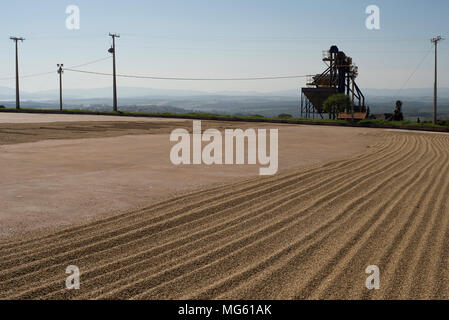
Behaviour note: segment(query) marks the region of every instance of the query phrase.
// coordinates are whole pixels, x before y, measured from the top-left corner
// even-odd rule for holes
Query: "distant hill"
[[[410,98],[428,98],[433,99],[433,88],[413,88],[409,89],[404,89],[400,92],[396,89],[363,89],[364,94],[368,96],[378,97],[382,96],[387,97]],[[438,88],[438,97],[443,98],[449,99],[449,88]]]
[[[204,96],[248,97],[298,97],[300,93],[300,88],[287,90],[268,92],[246,91],[248,92],[234,91],[208,92],[187,90],[169,89],[161,89],[137,87],[119,87],[120,98],[159,97],[181,97]],[[395,97],[397,94],[399,98],[408,98],[415,97],[424,98],[433,98],[433,88],[415,88],[402,90],[399,94],[397,89],[374,89],[364,88],[362,90],[366,96],[373,97]],[[103,88],[81,89],[64,89],[64,97],[72,99],[84,99],[107,98],[111,97],[112,87],[105,87]],[[57,99],[59,94],[59,90],[51,90],[32,92],[21,91],[21,95],[25,98],[35,100],[40,100]],[[5,99],[5,95],[9,97],[15,95],[15,89],[7,87],[0,87],[0,99]],[[449,99],[449,88],[439,88],[439,97]]]
[[[198,91],[126,87],[118,87],[119,105],[123,108],[132,108],[132,111],[165,112],[180,112],[193,111],[226,114],[233,114],[273,116],[283,113],[299,116],[300,112],[299,107],[300,103],[299,88],[288,90],[263,93],[255,92],[239,92],[227,91],[210,93]],[[367,102],[373,113],[380,113],[393,112],[395,100],[399,99],[404,102],[404,112],[407,118],[413,119],[419,116],[424,119],[431,118],[433,110],[433,88],[417,88],[415,89],[403,89],[398,96],[398,90],[390,89],[363,89]],[[91,89],[64,89],[64,104],[73,108],[84,108],[102,110],[110,109],[112,88],[95,88]],[[21,92],[22,103],[23,107],[58,108],[59,91],[55,90],[33,92]],[[449,88],[439,88],[439,112],[445,118],[449,118]],[[15,92],[13,88],[0,87],[0,105],[14,106]]]

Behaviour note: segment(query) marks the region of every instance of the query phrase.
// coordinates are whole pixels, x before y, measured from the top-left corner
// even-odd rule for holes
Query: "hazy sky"
[[[314,74],[323,71],[322,51],[334,44],[351,56],[359,66],[359,86],[363,88],[400,88],[431,47],[430,38],[439,34],[449,36],[449,1],[385,0],[372,1],[352,0],[339,1],[317,0],[312,1],[290,0],[170,0],[157,1],[143,0],[81,0],[75,1],[53,0],[1,1],[0,8],[2,14],[0,33],[0,78],[14,76],[14,46],[9,36],[22,36],[27,39],[20,47],[20,72],[24,75],[55,70],[54,74],[22,80],[21,89],[28,91],[57,89],[56,63],[75,65],[106,57],[110,44],[109,31],[121,34],[117,42],[118,73],[175,77],[240,77]],[[120,78],[117,83],[122,86],[131,86],[211,91],[274,91],[301,87],[305,83],[302,79],[241,82],[185,82],[127,79]],[[111,86],[111,78],[65,72],[64,78],[65,88],[82,88]],[[430,54],[406,87],[431,87],[433,83],[433,55]],[[440,44],[440,86],[449,88],[449,39]],[[377,32],[365,28],[365,8],[372,4],[380,6],[380,28]],[[65,22],[67,17],[65,10],[68,5],[77,5],[80,9],[80,30],[67,30]],[[81,68],[89,71],[111,72],[111,59]],[[14,80],[0,80],[0,86],[14,87]]]

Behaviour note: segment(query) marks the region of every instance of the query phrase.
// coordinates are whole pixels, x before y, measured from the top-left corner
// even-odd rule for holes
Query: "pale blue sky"
[[[110,43],[109,32],[121,33],[121,38],[117,40],[118,73],[177,77],[233,77],[308,74],[318,73],[323,70],[322,51],[335,43],[359,64],[359,86],[367,88],[401,87],[431,46],[430,38],[437,35],[449,36],[449,0],[420,1],[412,0],[390,0],[374,1],[351,0],[339,1],[317,0],[311,1],[289,0],[166,0],[162,1],[136,0],[119,1],[93,0],[48,0],[34,1],[17,0],[0,3],[2,15],[0,33],[0,78],[14,74],[14,47],[9,35],[22,36],[28,39],[20,47],[21,75],[56,70],[56,63],[74,65],[106,57]],[[184,82],[119,79],[119,85],[158,88],[189,89],[208,91],[247,90],[270,91],[298,88],[304,84],[304,80],[285,80],[250,82]],[[110,87],[110,78],[67,73],[64,78],[66,88]],[[433,56],[429,55],[407,87],[432,87]],[[46,76],[22,80],[22,89],[28,91],[57,89],[57,74]],[[440,45],[440,86],[449,88],[449,39]],[[365,28],[365,8],[373,3],[381,8],[381,31],[370,31]],[[81,30],[68,31],[65,26],[65,7],[71,4],[78,5],[81,12]],[[111,61],[105,61],[83,68],[87,70],[111,72]],[[0,86],[14,87],[14,80],[2,80]]]

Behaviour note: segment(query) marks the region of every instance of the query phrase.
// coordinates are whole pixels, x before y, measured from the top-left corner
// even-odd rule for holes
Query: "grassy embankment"
[[[116,112],[112,111],[97,111],[77,109],[66,109],[62,111],[47,109],[22,109],[18,110],[9,108],[2,108],[0,112],[25,113],[58,114],[81,114],[94,115],[117,116],[152,117],[209,120],[234,121],[279,123],[298,124],[344,126],[383,128],[415,130],[449,132],[449,121],[440,121],[436,126],[432,123],[428,122],[415,123],[407,121],[364,120],[354,124],[349,121],[340,120],[318,119],[310,119],[290,117],[266,117],[258,115],[223,115],[207,113],[187,113],[183,114],[173,113],[156,113],[136,112],[120,111]]]

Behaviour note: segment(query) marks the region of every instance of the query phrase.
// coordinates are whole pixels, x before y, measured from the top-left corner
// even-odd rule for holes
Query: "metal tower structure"
[[[327,65],[327,69],[322,73],[310,77],[307,82],[307,87],[301,89],[301,117],[312,118],[319,115],[322,119],[324,113],[323,104],[326,99],[334,94],[341,93],[347,94],[351,98],[352,104],[354,108],[354,112],[361,113],[366,113],[367,109],[365,105],[365,98],[355,81],[358,75],[358,67],[353,63],[352,58],[348,56],[335,45],[323,53],[323,62]]]

